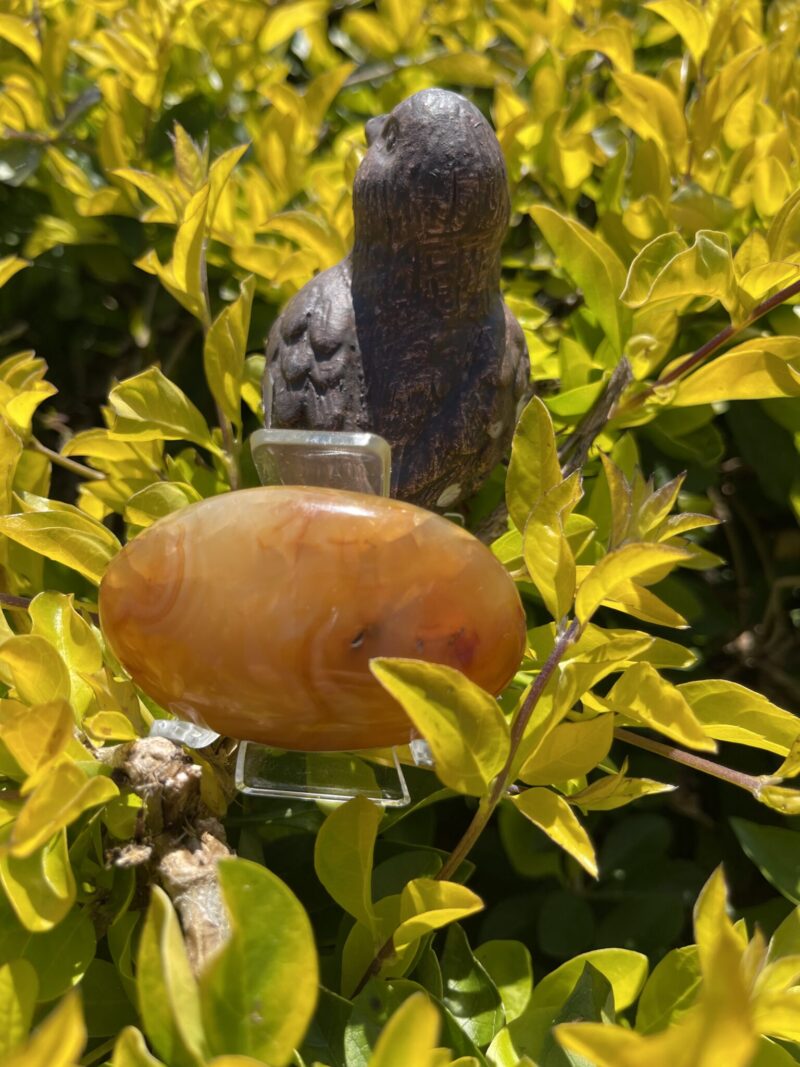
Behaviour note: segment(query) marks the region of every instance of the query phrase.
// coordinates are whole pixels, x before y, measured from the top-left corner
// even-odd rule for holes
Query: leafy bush
[[[795,311],[800,261],[800,9],[789,0],[656,0],[645,6],[569,0],[377,0],[377,4],[308,0],[269,5],[257,0],[6,0],[0,15],[0,340],[2,628],[0,918],[0,1045],[9,1065],[112,1064],[117,1067],[327,1063],[330,1067],[705,1064],[776,1067],[800,1062],[800,835],[786,820],[800,809],[797,718],[797,612],[789,611],[800,559],[800,329]],[[413,806],[390,815],[359,799],[335,809],[232,796],[228,742],[189,756],[160,741],[161,778],[138,741],[164,712],[136,690],[111,657],[95,618],[97,582],[122,541],[185,504],[257,481],[243,442],[258,422],[264,334],[286,297],[347,252],[352,230],[350,191],[367,117],[432,84],[459,88],[492,115],[508,164],[515,210],[503,260],[506,297],[526,329],[537,396],[520,419],[511,458],[464,511],[469,527],[484,530],[505,496],[510,518],[493,549],[517,580],[529,615],[529,653],[499,703],[447,669],[385,659],[374,670],[433,744],[437,774],[409,767]]]

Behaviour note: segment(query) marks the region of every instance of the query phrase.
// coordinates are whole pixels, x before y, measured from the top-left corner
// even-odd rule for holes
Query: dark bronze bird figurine
[[[354,182],[355,247],[339,264],[315,277],[292,299],[272,327],[267,344],[265,404],[272,394],[271,422],[274,427],[373,432],[385,437],[393,448],[392,495],[431,508],[450,508],[472,494],[508,450],[519,404],[529,381],[529,360],[523,332],[500,294],[500,251],[510,214],[506,169],[497,137],[477,108],[458,94],[436,88],[415,93],[386,115],[369,120],[366,126],[368,148]]]

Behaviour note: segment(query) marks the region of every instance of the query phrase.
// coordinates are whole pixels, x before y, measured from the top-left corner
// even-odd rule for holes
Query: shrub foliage
[[[798,722],[797,615],[789,610],[800,558],[800,330],[794,300],[800,288],[800,9],[790,0],[655,0],[645,5],[577,0],[290,0],[5,0],[0,9],[0,514],[0,776],[0,1049],[10,1065],[394,1067],[787,1065],[800,1062],[800,835],[790,821],[800,811]],[[264,336],[280,305],[313,275],[346,255],[352,236],[351,188],[368,117],[433,84],[462,90],[492,117],[507,161],[515,211],[504,254],[504,290],[528,337],[536,395],[522,414],[510,456],[460,518],[480,530],[506,500],[509,518],[492,548],[517,581],[529,615],[529,648],[513,683],[497,702],[455,672],[409,660],[376,660],[373,671],[431,743],[437,770],[409,769],[413,806],[390,815],[361,798],[338,808],[232,796],[228,745],[191,754],[203,818],[223,821],[237,856],[221,860],[215,882],[229,920],[223,947],[198,963],[185,910],[148,864],[164,811],[119,766],[163,711],[133,687],[107,649],[95,615],[97,583],[121,544],[162,516],[202,498],[256,483],[245,440],[258,423]]]

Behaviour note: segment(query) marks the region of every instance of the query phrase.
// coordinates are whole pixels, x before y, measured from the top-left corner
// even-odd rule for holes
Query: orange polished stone
[[[369,672],[369,659],[379,656],[411,657],[454,666],[491,693],[499,693],[514,674],[524,649],[526,620],[513,582],[488,549],[468,532],[432,513],[399,501],[357,493],[309,487],[263,487],[214,497],[167,516],[134,539],[111,563],[100,588],[100,614],[104,632],[118,659],[147,694],[177,715],[236,738],[302,751],[345,750],[407,743],[412,724]]]

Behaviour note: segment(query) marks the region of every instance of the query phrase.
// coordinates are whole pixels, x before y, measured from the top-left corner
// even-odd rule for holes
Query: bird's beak
[[[366,140],[369,148],[380,134],[388,116],[384,114],[369,119],[365,127]]]

